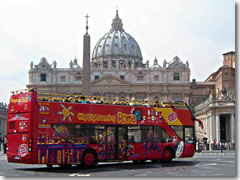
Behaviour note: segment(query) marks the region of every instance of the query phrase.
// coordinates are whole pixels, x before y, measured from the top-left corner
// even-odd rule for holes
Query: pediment
[[[113,75],[106,75],[92,82],[92,84],[97,85],[126,85],[130,84],[129,82],[121,79]]]
[[[50,65],[45,57],[43,57],[40,59],[40,63],[37,65],[35,65],[36,68],[47,69],[51,69],[51,65]]]
[[[182,62],[178,56],[174,57],[172,62],[169,63],[168,68],[169,69],[186,69],[186,65]]]

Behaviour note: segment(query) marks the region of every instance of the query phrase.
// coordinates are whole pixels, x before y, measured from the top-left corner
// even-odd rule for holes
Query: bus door
[[[126,144],[127,132],[127,128],[125,127],[107,126],[106,129],[106,145],[105,158],[108,159],[122,159],[126,158],[127,154]]]
[[[106,137],[105,141],[106,139],[105,158],[108,159],[115,159],[116,157],[116,127],[114,126],[107,126],[106,129]]]
[[[194,142],[194,134],[193,127],[191,126],[185,126],[183,129],[184,143],[185,141],[184,146],[185,146],[184,149],[184,157],[192,157],[193,154],[195,149]]]
[[[117,148],[118,146],[117,151],[117,159],[125,159],[127,156],[127,143],[126,145],[127,141],[127,127],[117,127]]]

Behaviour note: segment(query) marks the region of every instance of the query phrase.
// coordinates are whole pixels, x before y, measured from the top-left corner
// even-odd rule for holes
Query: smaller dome
[[[153,69],[158,69],[162,68],[158,63],[158,61],[156,57],[155,56],[154,63],[151,67]]]
[[[45,57],[42,57],[40,60],[41,63],[47,63],[47,61]]]

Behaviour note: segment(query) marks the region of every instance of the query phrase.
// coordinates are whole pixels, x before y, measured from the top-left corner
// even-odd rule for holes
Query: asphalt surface
[[[132,177],[136,176],[141,177],[153,177],[157,176],[160,177],[191,176],[205,176],[210,177],[214,176],[227,177],[231,177],[236,175],[236,170],[235,153],[213,153],[195,154],[193,158],[175,159],[169,163],[152,163],[150,160],[143,164],[134,164],[129,161],[117,163],[100,163],[96,166],[88,169],[82,167],[74,166],[71,168],[67,168],[63,169],[58,166],[53,166],[53,168],[48,168],[44,165],[33,165],[23,164],[7,163],[6,155],[0,154],[0,176],[33,176],[37,177],[46,176],[59,176],[78,177],[78,176],[113,177]]]

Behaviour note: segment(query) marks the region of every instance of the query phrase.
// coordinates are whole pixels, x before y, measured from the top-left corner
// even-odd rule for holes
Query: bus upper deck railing
[[[60,94],[42,93],[38,93],[38,101],[59,102],[83,103],[86,104],[106,104],[117,105],[136,106],[157,107],[173,108],[184,109],[189,109],[185,102],[181,101],[173,101],[175,102],[167,101],[150,100],[146,99],[139,99],[131,98],[133,99],[127,98],[110,97],[96,96],[89,96],[70,94]],[[32,88],[30,89],[25,89],[11,92],[12,94],[25,93],[23,92],[37,91],[37,89],[36,88]]]

